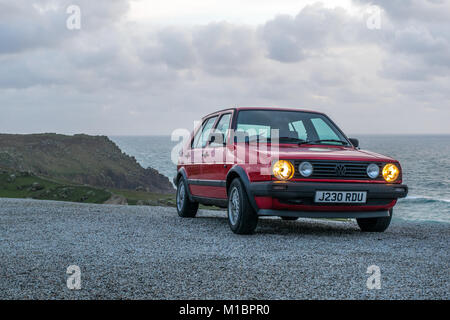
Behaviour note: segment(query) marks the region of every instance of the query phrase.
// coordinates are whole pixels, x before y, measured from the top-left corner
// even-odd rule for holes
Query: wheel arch
[[[188,196],[190,201],[193,201],[193,198],[189,188],[188,180],[186,171],[184,167],[181,167],[178,171],[176,176],[173,180],[174,184],[177,186],[180,179],[181,178],[183,178],[185,180],[187,188],[186,189]]]

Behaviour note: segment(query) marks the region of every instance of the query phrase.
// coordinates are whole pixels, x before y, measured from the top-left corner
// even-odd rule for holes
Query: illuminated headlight
[[[367,175],[372,179],[374,179],[378,177],[379,175],[379,168],[377,164],[371,163],[367,168]]]
[[[389,163],[385,165],[382,171],[383,178],[388,182],[394,182],[399,177],[400,171],[398,167],[395,164]]]
[[[298,168],[300,173],[303,177],[308,177],[312,175],[313,171],[313,167],[311,163],[309,162],[301,162]]]
[[[288,180],[292,178],[294,174],[294,168],[291,162],[286,160],[278,160],[273,166],[273,173],[276,178],[280,180]]]

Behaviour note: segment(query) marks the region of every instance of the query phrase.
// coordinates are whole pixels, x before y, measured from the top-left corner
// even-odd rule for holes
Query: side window
[[[230,113],[222,115],[216,127],[215,132],[217,133],[221,133],[223,136],[223,141],[215,141],[210,144],[210,146],[214,147],[218,147],[218,146],[222,147],[224,142],[225,143],[228,139],[228,130],[230,126],[230,124],[231,114]]]
[[[217,116],[216,116],[206,120],[203,125],[201,130],[197,133],[192,144],[193,148],[202,148],[206,146],[207,142],[207,140],[211,132],[211,130],[217,118]],[[198,134],[198,139],[197,137]]]
[[[311,121],[317,133],[318,137],[321,140],[328,139],[332,139],[341,140],[338,136],[332,129],[323,119],[319,118],[312,118]]]

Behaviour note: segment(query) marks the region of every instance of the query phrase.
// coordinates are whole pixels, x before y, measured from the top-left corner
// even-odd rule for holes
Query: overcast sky
[[[235,106],[274,106],[312,109],[326,112],[348,133],[450,133],[450,0],[327,1],[263,0],[166,0],[162,1],[150,0],[42,0],[0,0],[0,132],[13,133],[51,132],[120,135],[169,134],[176,128],[191,128],[193,121],[217,109]],[[76,19],[66,9],[75,4],[81,9],[80,29],[76,28]]]

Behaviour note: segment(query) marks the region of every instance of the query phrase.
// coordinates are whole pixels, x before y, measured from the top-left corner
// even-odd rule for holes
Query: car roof
[[[231,107],[233,108],[228,108],[219,110],[208,114],[201,119],[204,119],[214,115],[222,113],[227,111],[231,111],[236,110],[236,111],[245,110],[269,110],[288,111],[292,111],[305,112],[312,113],[323,114],[322,112],[311,110],[301,109],[295,108],[275,107]]]

